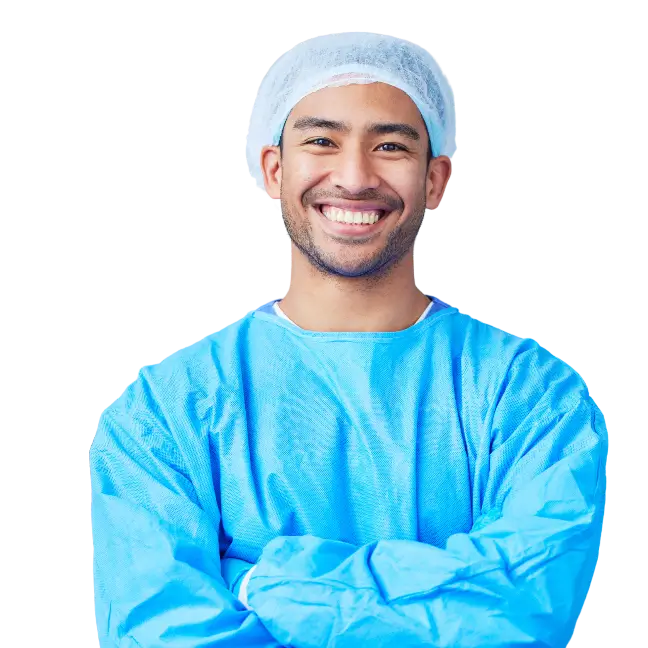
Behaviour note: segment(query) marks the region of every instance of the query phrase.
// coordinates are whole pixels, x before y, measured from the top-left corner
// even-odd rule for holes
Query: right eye
[[[308,144],[314,144],[317,142],[327,142],[331,143],[331,141],[330,140],[326,138],[321,137],[305,142]]]

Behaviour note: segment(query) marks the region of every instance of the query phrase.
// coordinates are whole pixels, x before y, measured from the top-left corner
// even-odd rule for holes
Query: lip
[[[317,202],[313,205],[319,209],[324,205],[329,205],[343,210],[356,211],[382,211],[386,213],[392,211],[390,206],[382,202],[347,201],[335,199],[331,199]]]
[[[380,207],[375,209],[384,212],[378,221],[372,225],[350,224],[330,221],[322,212],[322,205],[327,205],[332,203],[313,204],[313,207],[321,220],[323,228],[329,234],[351,238],[366,238],[378,232],[384,227],[384,223],[393,212]]]

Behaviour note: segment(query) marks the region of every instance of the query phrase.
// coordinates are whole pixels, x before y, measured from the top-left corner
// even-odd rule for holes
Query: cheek
[[[391,191],[393,191],[399,198],[407,210],[418,205],[425,194],[425,185],[423,181],[413,182],[411,177],[405,177],[400,183],[395,177],[389,186]]]
[[[425,174],[425,169],[413,161],[404,162],[401,164],[394,164],[388,170],[388,176],[393,186],[403,192],[411,195],[417,193],[420,189],[420,185],[424,182]]]
[[[285,160],[282,172],[282,192],[296,201],[301,204],[305,194],[322,180],[322,176],[321,165],[313,164],[311,159],[295,157],[289,160]]]
[[[309,185],[318,181],[330,171],[330,164],[325,164],[322,158],[319,159],[313,156],[305,156],[295,161],[297,162],[291,170],[296,181],[303,185]]]

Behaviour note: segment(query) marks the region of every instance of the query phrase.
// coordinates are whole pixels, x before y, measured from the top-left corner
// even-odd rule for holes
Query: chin
[[[370,258],[357,260],[353,262],[347,260],[331,258],[334,255],[325,255],[320,257],[325,270],[332,275],[347,278],[357,278],[377,275],[380,270],[384,270],[374,256]]]

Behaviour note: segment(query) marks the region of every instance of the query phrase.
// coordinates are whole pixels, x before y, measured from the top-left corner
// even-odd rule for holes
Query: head
[[[450,159],[445,155],[433,156],[433,149],[425,123],[415,103],[403,90],[386,83],[375,82],[326,87],[306,95],[293,107],[286,120],[278,146],[264,146],[261,152],[261,170],[266,191],[273,198],[280,199],[283,219],[295,249],[319,272],[332,276],[378,280],[396,269],[404,259],[412,256],[414,243],[427,209],[435,209],[440,203],[451,172]],[[364,234],[340,235],[324,216],[331,204],[355,211],[379,207],[382,213],[380,221]]]

